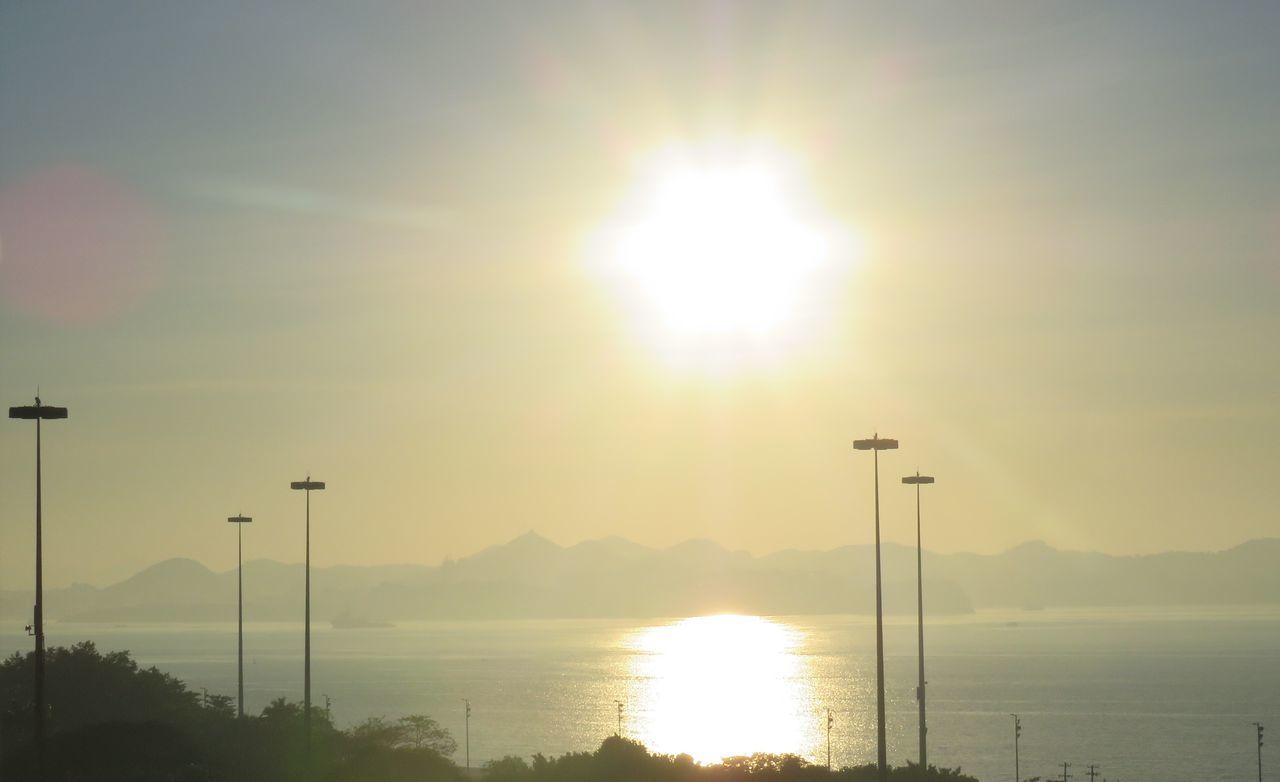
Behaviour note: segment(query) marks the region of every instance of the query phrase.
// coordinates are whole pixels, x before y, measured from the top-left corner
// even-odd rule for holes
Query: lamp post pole
[[[36,421],[36,529],[35,552],[35,600],[33,620],[35,642],[33,727],[37,758],[37,779],[45,779],[45,641],[43,621],[42,534],[42,469],[41,446],[41,421],[68,418],[67,408],[43,405],[38,395],[33,406],[10,406],[9,417],[13,419],[32,420]]]
[[[923,620],[922,554],[920,486],[935,483],[934,477],[921,475],[917,469],[916,475],[902,477],[902,483],[915,486],[917,518],[917,568],[918,608],[918,648],[919,670],[917,696],[919,711],[919,760],[922,773],[926,773],[928,768],[927,757],[926,689]]]
[[[888,776],[885,704],[883,628],[879,496],[878,479],[878,451],[898,449],[898,441],[894,439],[880,438],[877,432],[872,438],[853,441],[854,450],[873,450],[875,495],[875,564],[876,586],[876,646],[877,668],[877,727],[878,749],[878,777],[880,782],[887,782]]]
[[[252,518],[241,515],[227,518],[228,523],[234,523],[237,527],[238,574],[237,578],[238,594],[238,700],[237,717],[244,718],[244,686],[243,623],[243,580],[242,537],[243,525],[252,522]]]
[[[311,672],[310,668],[311,646],[310,619],[310,554],[309,495],[312,490],[324,490],[326,486],[325,482],[315,481],[308,475],[306,480],[290,482],[291,489],[304,491],[306,495],[305,528],[305,598],[304,631],[304,737],[309,774],[311,761]]]

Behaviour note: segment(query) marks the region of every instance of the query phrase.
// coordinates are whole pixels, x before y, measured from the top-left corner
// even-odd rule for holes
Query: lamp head
[[[68,411],[66,407],[47,406],[37,403],[36,405],[22,406],[14,406],[9,408],[9,418],[16,419],[32,420],[39,419],[45,420],[58,419],[67,419]]]
[[[856,450],[888,450],[897,449],[899,446],[897,439],[883,438],[879,438],[877,434],[874,438],[862,439],[853,441],[853,448]]]

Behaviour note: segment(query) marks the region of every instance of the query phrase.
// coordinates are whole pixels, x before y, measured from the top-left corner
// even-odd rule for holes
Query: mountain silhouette
[[[313,569],[313,612],[320,622],[346,613],[370,620],[626,617],[677,616],[729,611],[774,615],[848,613],[873,612],[874,547],[856,544],[823,551],[787,550],[759,557],[725,548],[710,540],[690,540],[665,549],[647,547],[616,536],[561,546],[531,531],[510,541],[440,565],[339,566]],[[1062,551],[1036,540],[995,555],[924,553],[926,611],[933,615],[960,614],[979,608],[1247,604],[1280,603],[1280,539],[1261,539],[1213,553],[1174,552],[1143,556],[1114,556],[1091,552]],[[82,584],[46,591],[46,615],[62,621],[228,621],[235,616],[235,570],[216,573],[192,559],[172,559],[153,565],[120,582],[100,589]],[[245,613],[250,621],[296,621],[303,601],[303,570],[300,564],[255,559],[245,563]],[[915,605],[915,548],[887,543],[882,548],[886,611],[910,615]],[[0,618],[24,620],[31,604],[30,592],[0,592]]]

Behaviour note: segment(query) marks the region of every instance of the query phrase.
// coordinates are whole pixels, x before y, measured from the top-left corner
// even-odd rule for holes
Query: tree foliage
[[[457,751],[457,742],[446,729],[442,728],[433,718],[425,715],[410,715],[391,722],[382,716],[371,717],[350,729],[349,734],[353,740],[373,746],[397,749],[422,749],[431,751],[444,757],[451,757]]]
[[[335,728],[322,708],[312,708],[311,775],[307,771],[303,705],[278,697],[256,715],[237,720],[231,697],[193,693],[183,682],[156,669],[139,667],[128,652],[100,653],[90,641],[48,652],[49,734],[47,779],[51,782],[311,782],[459,782],[467,776],[450,759],[458,747],[450,733],[429,716],[371,717],[345,731]],[[703,766],[686,755],[654,755],[638,742],[616,736],[606,739],[597,751],[570,753],[557,757],[533,756],[530,762],[511,756],[487,764],[485,782],[875,782],[876,767],[867,765],[831,771],[793,755],[756,754]],[[14,655],[0,663],[0,779],[35,779],[31,737],[33,655]],[[891,782],[978,782],[958,769],[921,768],[909,764],[891,770]]]
[[[639,743],[615,736],[605,740],[598,751],[591,753],[570,753],[554,759],[535,754],[531,763],[512,755],[486,765],[486,782],[704,782],[875,782],[878,778],[875,765],[849,767],[833,771],[793,755],[758,754],[724,759],[720,764],[698,765],[687,755],[670,756],[651,754]],[[941,769],[932,766],[925,772],[912,763],[891,770],[890,778],[895,782],[978,782],[958,769]]]
[[[100,653],[91,641],[65,648],[55,647],[47,650],[47,778],[52,781],[117,782],[287,782],[307,778],[303,705],[279,697],[264,708],[260,715],[237,719],[232,697],[191,691],[185,683],[155,668],[141,668],[127,651]],[[447,757],[457,746],[447,731],[426,715],[412,715],[393,722],[375,717],[346,732],[335,729],[322,709],[312,707],[312,778],[318,782],[461,780],[462,773]],[[32,742],[34,654],[11,656],[0,663],[0,779],[33,779],[35,764]]]

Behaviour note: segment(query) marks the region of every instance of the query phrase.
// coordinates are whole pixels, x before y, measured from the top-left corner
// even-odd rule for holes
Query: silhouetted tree
[[[508,755],[498,760],[491,761],[484,766],[486,782],[529,782],[536,778],[533,769],[521,757]],[[535,759],[543,757],[539,754]]]
[[[127,652],[99,653],[91,642],[48,649],[49,706],[49,780],[55,782],[295,782],[305,778],[303,706],[279,697],[258,715],[237,720],[230,696],[191,692],[183,682],[154,668],[140,668]],[[322,709],[312,708],[313,778],[318,782],[353,782],[367,780],[430,782],[460,780],[461,773],[446,756],[457,747],[450,734],[429,717],[417,714],[392,723],[378,717],[346,732],[336,730]],[[30,734],[33,654],[14,655],[0,663],[0,780],[33,779],[34,763]]]
[[[183,726],[200,724],[204,715],[199,696],[188,690],[183,682],[154,668],[141,669],[126,651],[100,654],[92,642],[86,641],[67,647],[53,647],[47,650],[47,729],[50,735],[92,725],[119,722],[155,722]],[[0,663],[0,751],[7,751],[31,738],[31,705],[34,699],[33,682],[34,654],[14,654]]]
[[[312,777],[306,777],[303,705],[277,697],[257,715],[237,720],[230,696],[199,696],[179,680],[152,668],[140,668],[127,652],[99,653],[91,642],[49,649],[49,782],[303,782],[460,782],[464,773],[448,759],[458,746],[450,733],[427,715],[412,715],[394,720],[374,716],[346,731],[336,730],[323,709],[312,708]],[[556,758],[534,755],[531,763],[511,756],[487,765],[487,782],[873,782],[878,778],[874,765],[849,767],[834,772],[793,755],[757,754],[702,766],[687,755],[671,756],[652,754],[639,742],[613,735],[594,752],[569,753]],[[14,655],[0,663],[0,780],[33,779],[30,727],[33,655]],[[977,782],[957,769],[922,768],[910,763],[891,770],[892,782]]]
[[[442,727],[430,716],[414,714],[400,718],[398,722],[406,731],[404,745],[431,750],[445,757],[451,757],[457,752],[457,742],[447,730]]]
[[[825,766],[812,765],[799,756],[763,754],[729,758],[718,764],[698,765],[689,755],[667,756],[650,754],[640,743],[614,736],[605,740],[598,751],[591,753],[569,753],[554,759],[535,754],[529,764],[520,758],[509,756],[486,765],[486,782],[647,782],[875,782],[879,777],[875,765],[857,766],[830,772]],[[929,768],[927,772],[912,764],[890,770],[893,782],[977,782],[957,769]]]
[[[419,749],[429,750],[444,757],[450,756],[457,751],[457,743],[448,731],[440,726],[433,718],[425,715],[409,715],[392,722],[381,716],[371,717],[351,728],[348,732],[351,739],[358,742],[390,748]]]

